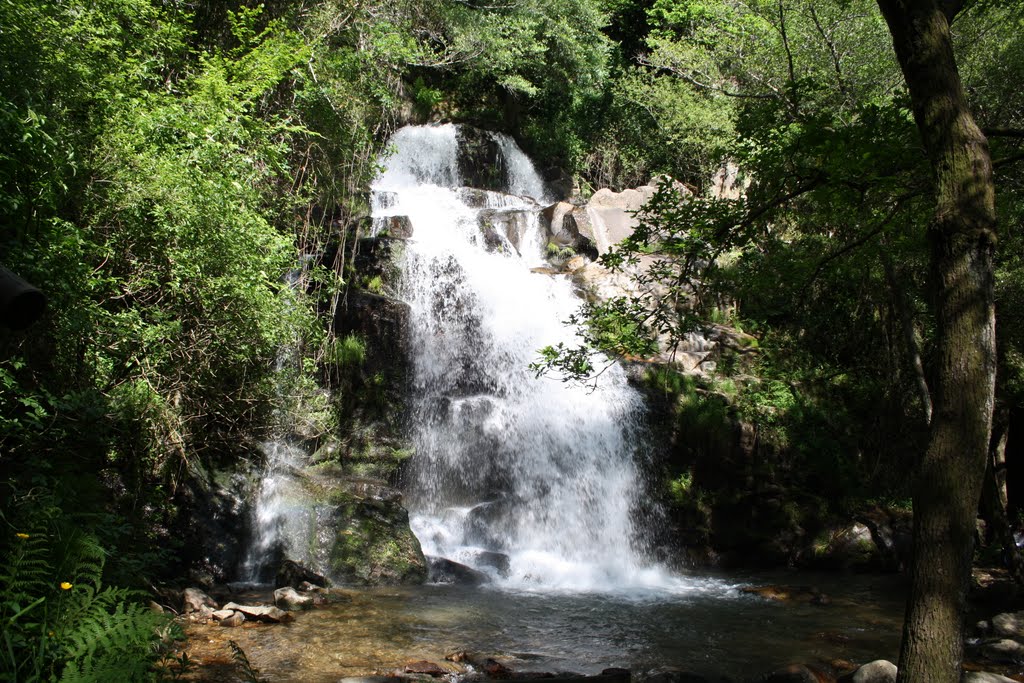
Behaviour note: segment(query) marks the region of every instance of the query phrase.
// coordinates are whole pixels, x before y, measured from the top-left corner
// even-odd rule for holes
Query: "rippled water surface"
[[[410,661],[429,660],[459,672],[460,666],[444,661],[446,655],[459,650],[496,658],[517,670],[595,673],[606,667],[625,667],[637,672],[668,666],[741,680],[791,662],[844,659],[860,662],[897,656],[903,597],[898,579],[888,577],[798,575],[692,578],[672,593],[635,593],[627,595],[512,592],[444,586],[380,589],[353,592],[350,601],[300,614],[288,625],[254,625],[229,630],[214,625],[191,627],[191,655],[211,677],[217,664],[231,661],[228,639],[234,640],[265,679],[277,681],[334,681],[345,676],[390,673]],[[832,597],[829,605],[772,602],[741,593],[738,587],[772,583],[813,586]]]

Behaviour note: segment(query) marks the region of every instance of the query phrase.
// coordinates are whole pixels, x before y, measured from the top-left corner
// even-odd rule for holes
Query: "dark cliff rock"
[[[508,170],[501,154],[500,146],[491,133],[471,126],[461,125],[458,129],[458,166],[464,185],[485,190],[504,191],[509,187]]]

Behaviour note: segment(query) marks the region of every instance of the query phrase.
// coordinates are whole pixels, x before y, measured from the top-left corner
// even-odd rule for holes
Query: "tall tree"
[[[959,680],[962,655],[961,624],[971,566],[975,522],[992,423],[996,367],[994,297],[995,206],[992,167],[988,145],[967,104],[953,52],[949,24],[965,4],[956,0],[877,0],[892,35],[894,48],[909,90],[915,120],[934,173],[936,208],[929,229],[932,286],[936,316],[936,370],[933,391],[934,412],[928,446],[918,467],[914,493],[914,556],[911,569],[912,585],[907,608],[899,666],[899,682],[953,683]]]

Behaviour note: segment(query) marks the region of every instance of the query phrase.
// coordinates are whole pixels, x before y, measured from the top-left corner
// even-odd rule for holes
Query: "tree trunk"
[[[986,464],[994,403],[995,357],[993,270],[995,239],[994,190],[988,144],[968,109],[952,52],[949,24],[960,3],[931,0],[877,0],[893,37],[894,47],[910,93],[915,120],[935,175],[937,208],[929,229],[937,350],[933,392],[933,416],[929,444],[919,464],[914,487],[914,552],[911,568],[911,585],[901,646],[898,682],[903,683],[958,683],[962,656],[962,621],[971,569],[976,514]]]

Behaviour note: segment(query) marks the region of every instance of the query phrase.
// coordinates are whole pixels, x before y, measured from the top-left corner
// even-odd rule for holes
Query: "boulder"
[[[578,208],[567,202],[558,202],[543,209],[540,214],[542,226],[545,230],[548,242],[563,247],[569,247],[580,251],[583,246],[581,242],[583,238],[573,217],[573,212]]]
[[[366,348],[365,371],[370,374],[380,371],[396,376],[395,386],[400,386],[408,365],[407,354],[410,310],[408,304],[395,299],[365,291],[352,291],[338,307],[334,323],[335,331],[340,338],[353,333],[368,341]]]
[[[287,610],[306,609],[313,606],[314,601],[313,596],[303,595],[291,587],[287,587],[279,588],[274,591],[274,601],[276,606],[282,609]]]
[[[427,675],[433,677],[440,677],[448,675],[450,671],[435,663],[424,660],[409,662],[403,667],[403,673],[420,674]]]
[[[1018,662],[1024,661],[1024,644],[1011,639],[1003,639],[986,642],[981,644],[980,650],[983,655],[988,658],[995,661]]]
[[[330,543],[329,562],[331,577],[343,583],[366,585],[403,585],[424,583],[427,578],[427,565],[418,540],[410,529],[408,515],[397,492],[379,482],[364,490],[364,494],[372,490],[379,495],[359,495],[351,486],[358,486],[358,482],[349,482],[349,492],[336,498],[336,506],[331,513],[332,521],[325,527],[335,529],[333,539]]]
[[[588,261],[584,256],[577,255],[566,260],[562,267],[565,272],[574,273],[582,269],[587,266]]]
[[[638,677],[641,683],[711,683],[711,681],[705,677],[686,671],[668,668],[670,669],[659,669],[650,671],[643,675]]]
[[[247,619],[267,623],[286,623],[294,620],[294,616],[291,614],[273,606],[262,606],[240,605],[232,602],[225,605],[223,609],[227,610],[229,609],[243,614]]]
[[[429,582],[474,586],[489,582],[490,578],[484,573],[460,563],[442,557],[426,556]]]
[[[275,577],[274,584],[276,588],[282,588],[286,587],[297,588],[306,583],[316,586],[325,587],[329,586],[329,581],[323,576],[305,567],[301,563],[286,559],[282,563]]]
[[[897,668],[895,664],[886,660],[875,660],[875,661],[865,664],[841,679],[842,683],[895,683],[897,672]]]
[[[749,183],[749,179],[742,177],[738,166],[732,162],[727,162],[712,176],[711,193],[714,198],[719,199],[735,200],[742,197]]]
[[[508,555],[503,553],[491,551],[481,551],[474,557],[475,561],[478,566],[494,568],[502,578],[507,578],[510,571],[510,559]]]
[[[1000,613],[991,618],[991,629],[997,636],[1019,640],[1024,640],[1024,611],[1010,613]]]
[[[912,548],[912,515],[909,511],[892,509],[874,508],[857,515],[857,520],[867,526],[871,533],[874,543],[880,554],[886,569],[904,571],[909,565]]]
[[[215,610],[212,615],[215,620],[221,621],[230,617],[237,612],[233,610]]]
[[[816,588],[807,586],[795,587],[776,585],[748,587],[740,588],[741,592],[757,596],[769,600],[784,602],[798,602],[819,605],[828,605],[831,601],[829,597]]]
[[[589,240],[596,248],[599,254],[607,253],[614,245],[632,234],[639,222],[635,214],[656,194],[658,182],[662,179],[655,178],[647,185],[631,189],[627,189],[617,193],[607,188],[603,188],[594,193],[584,207],[576,207],[569,215],[574,224],[571,229],[566,225],[563,229],[574,230],[579,235]],[[688,189],[676,182],[676,190],[683,196],[690,194]]]
[[[245,620],[244,614],[238,611],[232,611],[229,617],[219,620],[219,625],[223,627],[234,628],[242,625]]]
[[[217,602],[203,591],[197,588],[186,588],[183,593],[182,601],[183,605],[182,613],[187,614],[195,612],[200,612],[216,610],[218,606]]]
[[[517,253],[521,253],[524,243],[524,239],[529,230],[532,212],[528,211],[490,209],[478,212],[478,219],[485,246],[492,251],[500,251],[510,248]]]
[[[998,674],[987,672],[965,672],[961,679],[961,683],[1017,683],[1015,680]]]
[[[410,239],[413,235],[413,227],[409,217],[402,215],[395,215],[393,216],[378,216],[373,219],[372,232],[374,236],[388,237],[394,239],[405,240]]]
[[[807,559],[810,565],[833,569],[861,569],[880,568],[883,562],[869,528],[861,522],[852,522],[847,524],[830,528],[818,536]]]

